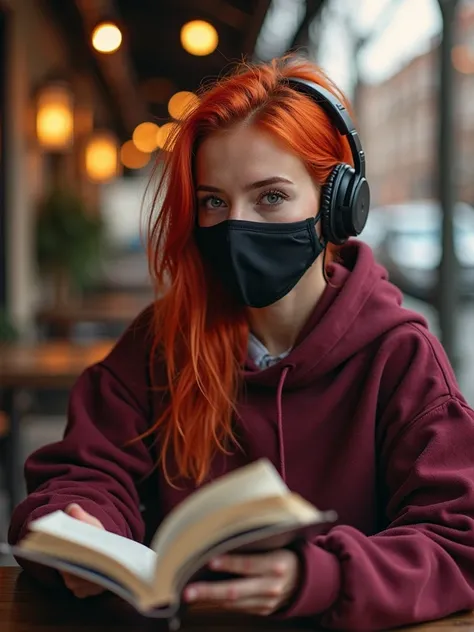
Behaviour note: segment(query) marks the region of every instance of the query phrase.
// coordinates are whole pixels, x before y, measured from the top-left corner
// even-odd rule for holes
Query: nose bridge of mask
[[[226,242],[231,261],[236,270],[247,269],[251,274],[255,264],[260,270],[264,267],[266,258],[272,260],[275,255],[274,249],[278,250],[278,245],[282,245],[281,239],[292,241],[294,244],[304,242],[309,236],[309,242],[314,256],[318,256],[325,246],[319,237],[316,230],[317,217],[312,217],[296,222],[267,223],[242,220],[228,220],[224,222],[225,226]],[[267,273],[271,274],[270,268]]]
[[[326,247],[327,243],[321,230],[321,235],[318,235],[317,228],[318,222],[321,222],[321,213],[319,210],[316,216],[310,217],[305,220],[294,222],[269,223],[235,219],[228,219],[222,222],[225,227],[226,242],[228,246],[232,260],[235,264],[239,254],[243,252],[241,247],[236,248],[232,236],[243,235],[247,233],[259,234],[263,236],[271,237],[271,235],[285,235],[289,236],[304,232],[308,233],[316,256]]]

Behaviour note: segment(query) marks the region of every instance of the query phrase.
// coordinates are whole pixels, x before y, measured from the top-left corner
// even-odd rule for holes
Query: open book
[[[164,519],[155,535],[150,548],[128,539],[81,522],[58,510],[29,524],[30,532],[18,545],[9,549],[14,555],[83,577],[117,594],[145,615],[172,619],[179,610],[181,593],[186,584],[217,555],[236,550],[265,551],[290,545],[299,539],[310,539],[322,531],[325,525],[335,519],[335,512],[320,512],[298,495],[291,492],[269,461],[263,459],[228,474],[200,488],[180,504]]]

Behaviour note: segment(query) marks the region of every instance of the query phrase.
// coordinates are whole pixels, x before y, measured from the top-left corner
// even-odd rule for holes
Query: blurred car
[[[436,302],[436,292],[439,266],[441,261],[442,249],[441,231],[442,227],[442,215],[440,203],[435,200],[420,200],[399,204],[376,207],[371,209],[366,227],[360,238],[371,246],[378,261],[387,269],[391,281],[405,293],[413,297],[432,303]],[[462,299],[474,299],[474,208],[464,202],[457,202],[454,208],[454,239],[456,255],[460,265],[459,276],[459,290]]]

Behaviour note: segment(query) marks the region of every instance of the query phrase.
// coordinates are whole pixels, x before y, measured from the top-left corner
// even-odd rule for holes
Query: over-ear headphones
[[[313,82],[296,78],[288,78],[286,81],[291,88],[309,97],[326,112],[341,135],[347,136],[354,162],[354,167],[345,163],[340,163],[335,166],[322,188],[320,205],[322,236],[326,241],[339,245],[347,241],[349,237],[359,235],[362,231],[367,221],[370,204],[370,191],[368,183],[365,177],[365,155],[355,126],[343,104],[329,91]]]

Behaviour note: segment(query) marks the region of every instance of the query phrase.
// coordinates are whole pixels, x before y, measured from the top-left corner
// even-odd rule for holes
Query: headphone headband
[[[328,115],[341,135],[347,136],[352,154],[356,174],[365,177],[366,166],[365,153],[362,147],[360,139],[354,124],[344,105],[329,91],[316,83],[302,79],[292,77],[287,79],[288,85],[296,91],[309,96],[314,102],[318,103],[321,107]]]
[[[326,89],[314,82],[298,78],[290,77],[285,81],[292,89],[308,97],[325,111],[340,134],[347,137],[353,158],[353,167],[343,162],[335,165],[325,182],[321,187],[320,206],[322,233],[323,238],[328,242],[339,245],[344,243],[352,236],[360,235],[366,223],[370,206],[370,188],[365,177],[366,167],[365,154],[353,122],[345,107],[336,96]]]

